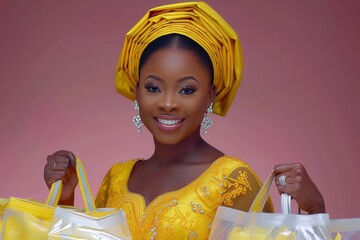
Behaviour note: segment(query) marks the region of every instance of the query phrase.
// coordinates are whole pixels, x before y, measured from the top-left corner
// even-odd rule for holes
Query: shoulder
[[[215,169],[214,173],[220,178],[224,185],[228,188],[238,188],[239,184],[245,187],[244,190],[247,189],[256,188],[262,184],[257,175],[252,169],[249,164],[234,156],[225,155],[219,158],[218,158],[213,166]]]
[[[120,181],[124,180],[129,177],[130,174],[132,169],[136,162],[140,160],[141,159],[133,159],[122,162],[119,162],[112,165],[111,167],[107,172],[103,179],[102,184],[107,186],[112,184],[114,182]]]
[[[249,164],[236,157],[228,155],[225,155],[216,160],[218,161],[221,168],[227,169],[231,171],[235,171],[233,170],[239,168],[243,169],[246,169],[252,172],[252,170]]]
[[[256,173],[252,169],[248,163],[244,162],[236,157],[230,156],[224,156],[222,162],[223,160],[226,169],[228,169],[227,173],[223,179],[223,183],[224,191],[222,195],[222,205],[239,209],[247,212],[253,200],[260,189],[262,183]],[[271,200],[269,198],[267,205],[269,211],[273,211]]]
[[[130,172],[137,161],[141,160],[139,158],[137,159],[132,159],[125,161],[116,163],[112,165],[107,174],[109,177],[116,176],[121,172],[128,171]]]
[[[226,155],[221,158],[223,163],[222,162],[223,167],[228,168],[229,170],[228,176],[238,176],[240,175],[250,179],[251,181],[252,182],[261,185],[261,182],[258,177],[249,164],[236,157],[227,155]]]

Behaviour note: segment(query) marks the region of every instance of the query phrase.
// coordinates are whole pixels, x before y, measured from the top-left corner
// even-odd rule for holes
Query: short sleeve
[[[244,211],[248,211],[254,199],[261,188],[262,184],[258,177],[248,165],[244,164],[235,168],[227,177],[224,182],[224,191],[222,195],[222,205]],[[266,212],[274,212],[273,207],[271,199],[269,197],[265,205],[264,210]]]
[[[105,176],[99,189],[97,195],[95,202],[96,207],[98,208],[102,208],[106,207],[110,185],[111,179],[111,169],[110,169]]]
[[[139,159],[133,159],[131,160],[117,163],[112,166],[105,176],[100,187],[96,198],[95,203],[98,208],[113,207],[117,207],[119,204],[119,200],[124,193],[126,186],[127,180],[131,172],[132,167]]]

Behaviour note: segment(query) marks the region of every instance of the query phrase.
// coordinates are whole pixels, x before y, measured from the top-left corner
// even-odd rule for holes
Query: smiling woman
[[[247,211],[261,186],[261,182],[248,164],[235,157],[229,156],[208,143],[200,135],[201,127],[206,132],[212,124],[209,114],[212,112],[224,116],[229,108],[240,84],[242,63],[239,41],[237,35],[227,23],[208,5],[202,2],[189,2],[162,6],[150,10],[127,34],[117,69],[116,86],[119,93],[134,101],[136,110],[140,112],[134,119],[135,126],[139,129],[144,126],[150,131],[153,136],[155,147],[152,156],[147,159],[134,159],[114,164],[105,177],[96,199],[97,207],[112,207],[125,209],[133,239],[207,239],[217,207],[223,205]],[[325,212],[325,206],[322,196],[300,163],[275,166],[276,179],[286,176],[286,184],[277,183],[279,191],[290,194],[302,209],[310,213]],[[58,151],[48,157],[44,175],[48,187],[57,179],[63,179],[64,187],[61,203],[70,205],[74,200],[74,190],[77,183],[76,175],[73,169],[74,155],[67,151]],[[265,211],[274,211],[270,198],[266,203]]]

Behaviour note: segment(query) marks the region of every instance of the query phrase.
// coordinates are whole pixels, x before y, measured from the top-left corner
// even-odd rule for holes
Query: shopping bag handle
[[[80,190],[84,205],[86,211],[88,212],[92,212],[96,211],[96,209],[93,197],[86,173],[83,164],[80,159],[76,156],[76,170],[79,183]],[[62,182],[63,181],[59,180],[52,184],[48,197],[46,201],[46,204],[52,206],[56,206],[58,203],[60,199],[62,191]]]
[[[62,181],[60,180],[58,180],[52,184],[46,201],[45,204],[51,206],[56,206],[60,200],[61,195],[62,191]]]
[[[267,199],[268,198],[271,186],[274,181],[275,177],[275,174],[273,170],[272,172],[267,179],[259,191],[250,207],[249,212],[262,212],[263,209]],[[283,193],[282,192],[280,202],[281,200],[281,213],[288,214],[291,212],[291,196],[285,193]]]

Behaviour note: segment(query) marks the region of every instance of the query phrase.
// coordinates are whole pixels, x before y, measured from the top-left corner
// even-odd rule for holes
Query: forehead
[[[187,72],[198,72],[200,75],[200,72],[210,74],[209,70],[206,67],[202,62],[200,58],[195,51],[180,48],[169,47],[160,49],[153,52],[149,57],[140,70],[140,74],[145,71],[161,71],[168,72],[177,71],[186,73]]]

